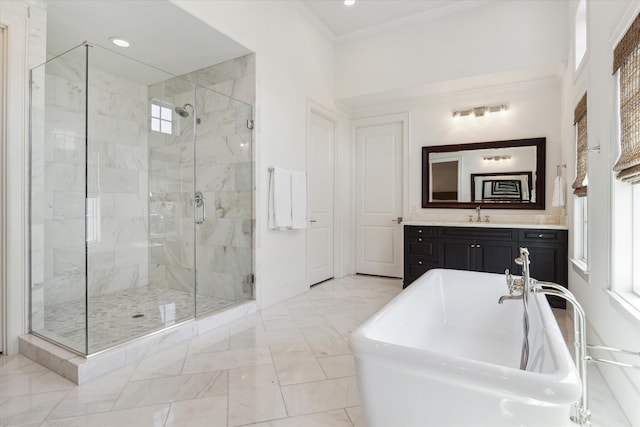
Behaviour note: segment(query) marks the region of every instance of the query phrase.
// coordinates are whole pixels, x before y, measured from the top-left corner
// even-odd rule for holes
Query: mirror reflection
[[[544,209],[544,138],[531,139],[423,147],[423,207],[450,207],[469,208],[481,204],[485,207],[496,208]]]

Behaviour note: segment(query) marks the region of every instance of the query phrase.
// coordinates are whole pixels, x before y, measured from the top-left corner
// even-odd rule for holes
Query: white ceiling
[[[47,0],[47,53],[58,55],[86,41],[105,47],[142,62],[149,64],[174,75],[180,75],[248,54],[249,50],[167,1],[131,0]],[[108,40],[112,37],[122,37],[132,42],[132,46],[125,49],[115,47]]]
[[[357,0],[353,6],[345,6],[343,0],[300,0],[334,36],[339,37],[367,30],[371,30],[418,15],[425,15],[451,7],[477,2],[480,0]]]
[[[180,75],[250,53],[246,48],[166,0],[46,0],[48,10],[47,49],[49,54],[58,55],[86,41],[105,47],[174,75]],[[356,4],[350,7],[345,6],[342,0],[299,0],[337,39],[345,36],[399,22],[412,16],[429,14],[435,11],[482,0],[356,0]],[[125,38],[133,43],[130,48],[124,49],[113,46],[108,40],[115,36]]]

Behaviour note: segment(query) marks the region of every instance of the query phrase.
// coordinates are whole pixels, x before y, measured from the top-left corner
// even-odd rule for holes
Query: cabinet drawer
[[[421,226],[411,226],[407,225],[404,229],[406,235],[429,236],[433,237],[437,235],[437,227]]]
[[[434,239],[430,239],[426,237],[418,236],[407,236],[405,240],[405,244],[407,249],[407,255],[412,256],[417,255],[435,258],[437,257],[437,241]]]
[[[437,266],[437,262],[429,257],[423,256],[409,256],[408,259],[408,265],[412,267],[428,266],[431,268],[436,268]]]
[[[477,228],[469,227],[444,227],[441,232],[441,238],[448,238],[473,239],[511,240],[515,240],[517,236],[514,229],[506,228],[483,228],[475,227]]]
[[[519,231],[519,240],[520,244],[530,242],[566,242],[567,238],[567,231],[565,230],[532,229],[523,229]]]

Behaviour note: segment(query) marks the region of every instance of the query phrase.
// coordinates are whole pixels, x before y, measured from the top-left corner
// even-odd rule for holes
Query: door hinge
[[[254,130],[254,121],[252,119],[248,119],[247,122],[247,128],[252,130],[253,128]]]
[[[247,276],[248,283],[253,285],[254,283],[255,285],[255,275],[252,273]]]

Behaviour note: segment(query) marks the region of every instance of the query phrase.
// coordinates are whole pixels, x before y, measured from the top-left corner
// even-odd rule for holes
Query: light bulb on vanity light
[[[351,6],[355,4],[355,0],[344,0],[344,5],[349,6]]]

